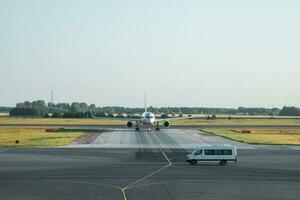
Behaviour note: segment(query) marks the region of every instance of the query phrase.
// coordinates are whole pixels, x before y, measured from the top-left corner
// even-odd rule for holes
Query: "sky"
[[[250,107],[281,107],[285,105],[300,106],[300,54],[300,1],[252,0],[247,1],[235,0],[196,0],[192,1],[172,0],[134,0],[100,0],[77,1],[61,0],[0,0],[0,106],[13,106],[18,102],[42,99],[49,103],[51,90],[54,89],[54,102],[81,102],[94,103],[98,106],[112,106],[143,107],[144,92],[149,106],[186,106],[231,107],[245,106]]]

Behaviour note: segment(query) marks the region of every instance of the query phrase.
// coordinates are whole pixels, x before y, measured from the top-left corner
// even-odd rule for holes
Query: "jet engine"
[[[127,121],[127,127],[130,127],[128,128],[132,127],[133,123],[129,121],[128,123]]]
[[[168,128],[170,125],[171,124],[167,121],[166,121],[163,123],[164,127]]]

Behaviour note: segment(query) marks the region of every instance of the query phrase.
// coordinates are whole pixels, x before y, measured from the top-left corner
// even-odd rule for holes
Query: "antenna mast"
[[[53,103],[53,88],[51,91],[51,103]]]
[[[147,108],[146,99],[146,94],[144,94],[144,104],[145,112],[147,112]]]

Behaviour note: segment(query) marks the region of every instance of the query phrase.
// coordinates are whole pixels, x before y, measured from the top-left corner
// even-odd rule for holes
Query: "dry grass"
[[[300,145],[300,129],[251,129],[251,133],[249,134],[245,133],[241,133],[241,131],[240,130],[218,129],[204,129],[204,131],[211,133],[228,138],[234,140],[252,144],[278,144],[282,145],[286,144],[287,145]]]
[[[45,129],[39,128],[26,128],[4,127],[0,127],[0,146],[9,147],[32,147],[37,146],[35,147],[48,146],[61,146],[69,144],[73,142],[76,138],[82,134],[81,132],[46,132]],[[19,145],[15,143],[16,139],[20,141]]]

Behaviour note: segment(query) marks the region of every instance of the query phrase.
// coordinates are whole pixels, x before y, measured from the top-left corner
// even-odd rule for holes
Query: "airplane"
[[[182,120],[186,119],[190,119],[193,117],[187,117],[169,118],[165,118],[157,119],[154,113],[150,112],[147,111],[146,99],[146,95],[145,94],[144,103],[145,109],[143,113],[141,114],[140,118],[110,118],[108,119],[116,120],[127,121],[127,127],[130,128],[134,126],[135,127],[135,131],[140,131],[140,126],[155,126],[155,130],[158,131],[160,130],[160,123],[162,123],[165,128],[169,128],[170,126],[170,122],[168,121]],[[98,117],[94,116],[91,112],[92,118],[99,119],[106,119],[108,118]],[[148,128],[148,132],[151,132],[151,128]]]

